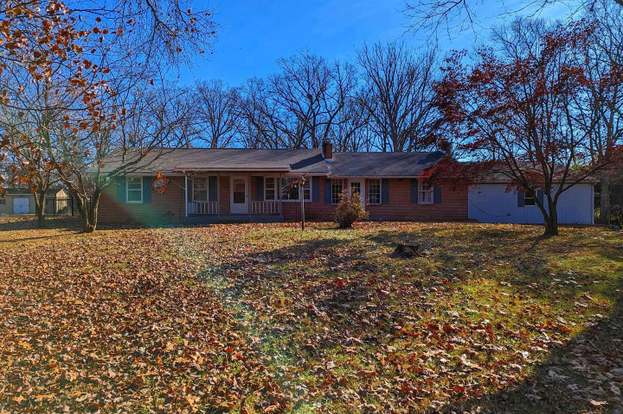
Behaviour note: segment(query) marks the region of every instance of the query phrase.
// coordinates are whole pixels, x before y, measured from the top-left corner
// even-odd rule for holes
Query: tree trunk
[[[85,233],[91,232],[95,229],[90,229],[88,217],[88,208],[86,200],[82,197],[77,198],[77,203],[80,216],[81,224],[81,231]]]
[[[81,231],[84,233],[91,233],[95,231],[97,226],[98,213],[98,209],[100,197],[100,193],[98,192],[90,197],[80,198],[78,203],[81,217]]]
[[[88,232],[92,232],[96,229],[98,220],[99,193],[91,202],[89,206],[89,219],[90,229],[92,229]]]
[[[610,198],[610,176],[607,174],[605,174],[600,177],[600,210],[599,223],[607,225],[610,224],[611,213]]]
[[[46,196],[46,192],[37,191],[33,194],[35,203],[35,211],[37,218],[37,227],[42,228],[45,223],[45,210]]]
[[[544,236],[546,237],[557,236],[559,233],[557,215],[557,206],[551,198],[548,202],[548,214],[544,216],[545,220],[544,222],[545,226]]]

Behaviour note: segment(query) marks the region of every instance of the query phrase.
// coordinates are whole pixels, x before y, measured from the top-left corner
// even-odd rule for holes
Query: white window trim
[[[331,191],[331,205],[335,205],[339,204],[340,200],[339,200],[336,202],[333,201],[333,188],[334,182],[338,182],[340,183],[342,188],[340,192],[341,195],[344,191],[344,180],[340,179],[331,179],[331,183],[330,187]]]
[[[435,200],[435,186],[431,185],[430,184],[430,189],[427,190],[423,189],[423,187],[424,181],[420,179],[419,181],[418,179],[418,204],[427,205],[429,205],[434,204]],[[421,197],[423,193],[430,193],[430,201],[426,201]]]
[[[143,199],[144,187],[143,189],[144,184],[144,180],[142,176],[133,176],[129,177],[126,177],[126,203],[131,204],[142,204],[144,200]],[[140,200],[138,200],[130,201],[128,197],[129,189],[129,180],[128,178],[134,179],[139,177],[141,186],[140,189]],[[134,192],[138,191],[137,189],[133,189]]]
[[[523,208],[530,207],[537,207],[537,201],[538,193],[539,189],[535,189],[533,192],[533,198],[532,196],[533,202],[532,204],[529,204],[526,202],[528,190],[524,190],[524,193]]]
[[[279,185],[280,177],[276,176],[264,176],[263,179],[263,190],[264,192],[263,197],[264,201],[275,201],[275,202],[280,200],[280,187]],[[267,192],[267,188],[266,181],[267,178],[272,178],[273,180],[274,185],[273,190],[274,190],[275,198],[271,200],[268,200],[266,196]]]
[[[210,176],[205,176],[193,177],[196,178],[206,179],[206,200],[199,200],[195,199],[194,183],[194,179],[191,180],[190,190],[191,194],[191,202],[212,202],[216,203],[220,202],[220,180],[218,175],[208,175]],[[216,193],[217,197],[216,200],[211,201],[209,200],[210,190],[210,177],[216,177]]]
[[[279,177],[279,188],[278,193],[279,201],[286,202],[300,202],[300,194],[298,199],[285,199],[281,198],[281,186],[280,184],[281,178],[286,178],[284,179],[292,178],[296,178],[298,177],[293,177],[283,176],[285,177]],[[309,198],[304,198],[304,202],[312,202],[313,194],[313,186],[312,182],[311,177],[307,177],[307,181],[309,184]],[[303,189],[303,193],[304,195],[304,191]]]
[[[369,205],[381,205],[382,203],[382,196],[383,192],[382,187],[383,186],[382,179],[378,179],[373,178],[369,179],[368,179],[366,183],[367,187],[366,202]],[[379,201],[378,203],[374,203],[370,202],[370,193],[371,195],[370,187],[369,185],[370,181],[378,181],[379,183]]]
[[[208,202],[209,196],[209,177],[195,177],[192,181],[192,201],[195,202]],[[195,198],[195,181],[196,178],[205,180],[206,186],[206,199],[204,200],[199,200]]]

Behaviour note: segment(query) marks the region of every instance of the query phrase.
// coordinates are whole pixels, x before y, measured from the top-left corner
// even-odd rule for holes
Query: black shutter
[[[192,178],[188,176],[186,181],[187,183],[187,201],[190,202],[192,201]]]
[[[143,203],[151,203],[152,199],[152,193],[153,177],[142,177],[143,183]]]
[[[218,201],[218,177],[216,176],[209,176],[208,179],[208,190],[209,192],[208,197],[208,201]]]
[[[324,197],[325,204],[331,204],[331,181],[329,178],[325,178],[325,186],[324,192],[325,190]]]
[[[318,176],[313,176],[312,179],[311,183],[312,199],[313,202],[319,202],[320,200],[320,177]]]
[[[411,179],[410,195],[411,203],[417,204],[418,202],[418,179],[416,178]]]
[[[264,177],[260,176],[257,176],[253,177],[255,181],[255,201],[263,201],[264,199]]]
[[[538,189],[537,192],[537,198],[541,204],[542,205],[543,205],[544,197],[544,193],[542,189]]]
[[[117,201],[121,203],[125,203],[126,201],[126,186],[125,177],[117,177],[115,178],[116,190],[116,195]]]
[[[437,185],[436,184],[433,188],[434,203],[437,204],[441,203],[442,201],[442,190],[441,186]]]
[[[389,193],[390,195],[389,188],[389,179],[382,179],[381,182],[381,191],[382,193],[381,198],[382,198],[381,202],[384,203],[389,203]]]

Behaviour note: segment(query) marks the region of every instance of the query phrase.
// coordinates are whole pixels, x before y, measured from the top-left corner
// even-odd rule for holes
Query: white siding
[[[470,186],[468,196],[468,217],[479,222],[498,223],[543,224],[543,218],[537,206],[529,206],[519,207],[517,200],[517,190],[504,184],[481,184]],[[558,219],[560,224],[593,224],[593,217],[594,190],[592,184],[578,184],[562,194],[558,203]]]

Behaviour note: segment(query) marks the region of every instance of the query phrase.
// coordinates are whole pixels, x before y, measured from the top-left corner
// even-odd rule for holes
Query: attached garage
[[[474,220],[486,223],[543,224],[543,218],[536,204],[535,199],[543,196],[542,193],[528,194],[504,183],[482,183],[469,186],[468,195],[468,218]],[[572,187],[561,195],[558,204],[558,220],[560,224],[578,224],[585,225],[594,224],[594,185],[589,183],[582,183]]]

